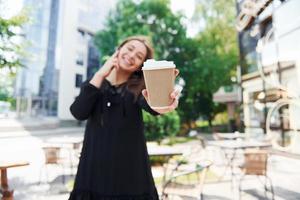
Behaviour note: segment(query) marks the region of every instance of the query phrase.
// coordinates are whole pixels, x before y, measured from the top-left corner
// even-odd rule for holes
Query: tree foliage
[[[175,136],[178,132],[180,128],[180,118],[177,112],[173,110],[173,112],[163,115],[154,117],[148,113],[147,112],[143,112],[143,116],[145,127],[145,133],[146,139],[151,141],[152,140],[161,141],[164,137],[169,136]]]
[[[141,34],[142,35],[148,35],[152,40],[155,45],[155,58],[171,59],[176,61],[175,58],[181,54],[181,42],[185,39],[186,31],[180,20],[184,16],[178,15],[174,15],[169,8],[169,0],[145,0],[138,4],[135,3],[131,0],[121,0],[117,5],[115,10],[112,11],[108,17],[105,30],[98,32],[95,39],[95,43],[100,49],[103,56],[110,55],[114,52],[114,48],[125,38],[129,36]]]
[[[195,105],[200,114],[208,119],[210,123],[216,113],[221,111],[225,107],[213,102],[213,94],[222,86],[231,84],[230,77],[235,75],[235,71],[238,60],[237,39],[235,27],[235,5],[234,0],[216,0],[206,1],[202,0],[197,4],[197,8],[194,16],[194,20],[203,21],[205,25],[202,31],[194,38],[194,42],[198,44],[197,55],[194,60],[195,65],[192,66],[197,73],[191,73],[187,82],[189,90],[187,95],[185,97],[186,104],[184,110],[192,109]],[[191,116],[187,116],[187,121],[196,119],[197,114],[190,113]]]
[[[195,39],[200,44],[199,53],[196,62],[197,62],[197,66],[201,72],[202,77],[198,80],[198,84],[205,85],[204,90],[214,92],[222,85],[230,84],[230,77],[235,75],[235,69],[238,61],[237,36],[235,25],[235,0],[215,0],[207,1],[201,0],[197,7],[195,14],[195,18],[198,18],[204,20],[206,24],[204,30],[199,33]]]
[[[3,68],[8,68],[12,71],[15,67],[21,66],[20,57],[21,54],[22,56],[22,49],[23,51],[22,43],[20,43],[20,28],[24,23],[28,21],[27,13],[24,9],[23,11],[16,15],[12,17],[7,19],[0,16],[0,69]]]

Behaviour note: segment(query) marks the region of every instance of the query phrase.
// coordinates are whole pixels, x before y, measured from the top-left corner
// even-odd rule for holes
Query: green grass
[[[193,173],[185,176],[179,177],[178,177],[176,181],[177,182],[184,184],[193,183],[197,183],[198,181],[198,173]],[[206,175],[205,182],[213,182],[218,180],[218,176],[210,170],[208,170]],[[156,185],[161,185],[162,183],[163,177],[156,177],[158,178],[154,178],[154,180]]]
[[[66,187],[69,192],[71,192],[74,186],[74,184],[75,180],[73,179],[71,180],[66,183]]]
[[[195,137],[171,137],[164,139],[165,140],[161,143],[164,145],[169,145],[171,146],[176,144],[185,143],[190,141],[197,140],[197,138]]]

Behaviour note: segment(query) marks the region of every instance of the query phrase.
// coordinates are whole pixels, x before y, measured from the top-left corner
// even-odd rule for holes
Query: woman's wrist
[[[105,78],[102,74],[102,73],[98,71],[98,72],[95,73],[93,77],[90,81],[89,83],[93,85],[98,88],[100,88],[100,87],[102,83]]]
[[[97,77],[103,80],[105,77],[106,76],[102,75],[104,74],[99,71],[98,70],[95,74]]]

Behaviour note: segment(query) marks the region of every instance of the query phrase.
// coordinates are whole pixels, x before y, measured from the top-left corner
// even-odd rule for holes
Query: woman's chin
[[[121,62],[123,61],[119,62],[119,67],[123,70],[129,71],[127,70],[132,71],[133,68],[134,70],[134,66],[131,65],[126,62]]]
[[[121,66],[123,65],[119,65],[120,70],[128,72],[133,72],[134,71],[133,67],[127,66],[123,66],[125,65]]]

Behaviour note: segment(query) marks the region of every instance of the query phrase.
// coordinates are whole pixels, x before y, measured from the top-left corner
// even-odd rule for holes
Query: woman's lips
[[[130,65],[128,66],[132,65],[132,63],[129,58],[125,57],[123,57],[124,62],[128,65]]]

